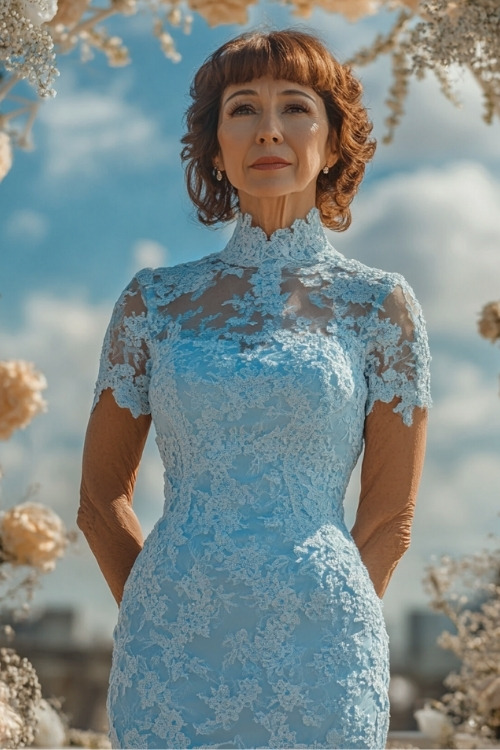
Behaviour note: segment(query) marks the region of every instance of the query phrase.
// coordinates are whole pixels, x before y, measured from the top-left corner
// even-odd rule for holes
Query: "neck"
[[[240,210],[242,214],[250,214],[252,218],[252,225],[260,227],[264,231],[268,238],[278,229],[290,227],[296,219],[306,219],[311,209],[315,207],[315,202],[301,194],[291,194],[274,198],[257,198],[239,191]]]

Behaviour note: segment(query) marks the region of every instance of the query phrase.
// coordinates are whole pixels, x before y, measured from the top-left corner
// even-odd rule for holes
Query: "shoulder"
[[[346,257],[335,251],[335,256],[331,264],[331,278],[338,290],[349,296],[351,302],[369,303],[376,308],[381,308],[388,299],[399,300],[399,304],[404,305],[406,299],[411,300],[415,299],[414,291],[401,273],[386,271],[375,267],[371,267],[357,260]]]
[[[202,285],[203,279],[209,279],[216,270],[218,253],[214,253],[200,259],[163,267],[141,269],[135,274],[131,283],[139,287],[146,303],[151,303],[155,300],[161,300],[165,303],[170,298],[190,291]]]

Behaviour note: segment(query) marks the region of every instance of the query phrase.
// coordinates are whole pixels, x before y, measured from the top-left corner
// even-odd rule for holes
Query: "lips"
[[[261,157],[251,164],[251,168],[254,168],[260,170],[264,170],[281,169],[285,167],[290,166],[290,162],[289,162],[282,158],[277,156],[264,156],[266,157]]]

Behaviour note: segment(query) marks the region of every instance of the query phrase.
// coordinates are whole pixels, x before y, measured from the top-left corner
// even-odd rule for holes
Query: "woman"
[[[297,31],[245,34],[224,45],[207,60],[195,77],[183,149],[189,192],[205,225],[238,217],[233,236],[223,251],[172,268],[140,271],[120,297],[106,336],[94,407],[86,437],[79,522],[120,607],[108,700],[112,740],[115,747],[287,747],[384,748],[388,721],[388,652],[380,598],[407,543],[424,453],[429,358],[421,311],[404,279],[346,259],[330,246],[322,225],[342,231],[350,224],[349,206],[375,148],[358,81],[313,37]],[[152,418],[165,468],[165,510],[145,543],[131,505],[135,476]],[[363,447],[362,488],[354,529],[347,531],[342,504],[348,479]]]

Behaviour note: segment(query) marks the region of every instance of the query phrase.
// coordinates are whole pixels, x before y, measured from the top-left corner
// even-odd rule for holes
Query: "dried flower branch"
[[[438,642],[442,647],[451,651],[461,660],[461,666],[458,672],[453,672],[444,680],[449,691],[433,706],[451,721],[454,731],[455,743],[449,747],[458,747],[458,737],[463,744],[465,736],[470,744],[464,746],[485,748],[494,746],[500,735],[500,547],[454,560],[444,556],[438,565],[428,568],[424,582],[431,599],[430,604],[433,609],[447,615],[454,626],[454,631],[444,631]]]
[[[352,58],[351,63],[357,65],[366,65],[384,54],[391,53],[394,82],[391,88],[388,103],[391,113],[386,120],[387,130],[385,142],[390,142],[402,116],[408,91],[408,82],[411,75],[422,79],[427,71],[432,71],[438,79],[442,93],[457,106],[459,102],[454,92],[452,78],[454,65],[471,72],[482,91],[484,103],[483,119],[490,124],[495,114],[500,117],[500,57],[497,52],[500,47],[500,13],[498,0],[455,0],[423,0],[419,3],[399,0],[396,4],[407,6],[407,11],[401,14],[386,37],[378,36],[370,46],[360,51]]]

